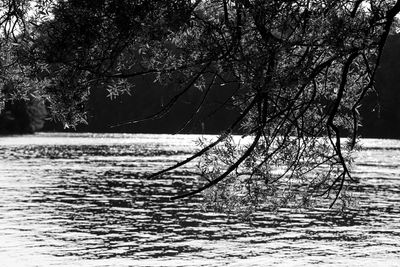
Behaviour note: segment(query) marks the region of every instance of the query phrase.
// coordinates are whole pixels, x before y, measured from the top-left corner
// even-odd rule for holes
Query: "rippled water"
[[[205,212],[199,207],[200,197],[172,203],[169,197],[197,185],[190,166],[157,179],[144,179],[146,174],[170,165],[180,159],[186,158],[196,148],[194,141],[200,136],[186,135],[56,134],[38,134],[33,136],[0,137],[0,266],[208,266],[400,266],[400,141],[364,139],[365,149],[358,154],[358,163],[353,175],[361,179],[353,192],[359,196],[360,206],[341,215],[321,209],[299,213],[282,209],[279,213],[261,212],[256,213],[251,223],[240,222],[237,218],[215,213]]]

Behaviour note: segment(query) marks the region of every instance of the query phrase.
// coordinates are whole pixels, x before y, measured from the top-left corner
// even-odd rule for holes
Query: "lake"
[[[251,222],[243,222],[234,216],[201,210],[201,196],[179,201],[170,201],[169,197],[193,188],[197,185],[193,164],[158,178],[150,179],[145,178],[149,173],[159,170],[187,157],[197,149],[195,142],[200,136],[186,135],[92,134],[40,133],[35,135],[0,137],[0,266],[83,266],[281,266],[400,266],[400,140],[366,139],[362,141],[364,149],[357,154],[357,163],[352,174],[361,182],[352,188],[354,195],[358,195],[358,205],[342,214],[321,207],[301,212],[283,209],[278,212],[259,211],[255,213]]]

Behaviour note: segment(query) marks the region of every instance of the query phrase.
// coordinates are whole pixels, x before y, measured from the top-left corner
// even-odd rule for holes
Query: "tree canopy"
[[[197,112],[209,93],[226,85],[236,86],[235,93],[226,101],[241,110],[240,114],[215,141],[201,143],[201,149],[190,158],[153,175],[161,175],[200,157],[199,170],[204,183],[201,187],[173,198],[188,197],[201,192],[218,208],[251,207],[267,204],[275,207],[288,206],[306,206],[320,198],[328,199],[332,205],[339,199],[346,203],[345,187],[357,182],[351,176],[352,151],[357,147],[360,118],[358,110],[365,95],[374,90],[374,79],[388,35],[395,30],[396,16],[400,10],[400,1],[362,0],[290,0],[269,1],[255,0],[144,0],[140,1],[118,0],[7,0],[0,6],[1,46],[1,81],[0,102],[33,96],[46,102],[54,118],[61,121],[67,126],[85,122],[85,103],[91,90],[106,87],[110,97],[146,88],[135,88],[135,76],[149,76],[162,85],[173,84],[175,94],[160,111],[142,119],[151,120],[162,118],[190,88],[197,87],[203,94]],[[236,131],[246,136],[246,142],[239,143],[230,135]],[[140,119],[121,123],[138,123]]]

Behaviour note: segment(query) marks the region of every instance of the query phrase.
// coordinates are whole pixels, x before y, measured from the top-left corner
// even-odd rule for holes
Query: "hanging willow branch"
[[[46,21],[27,19],[30,1],[8,1],[0,7],[0,22],[2,41],[8,45],[8,51],[2,46],[2,59],[7,52],[21,67],[18,73],[1,61],[2,78],[27,76],[48,81],[39,91],[50,103],[53,114],[67,124],[74,124],[85,116],[80,107],[91,90],[99,84],[110,86],[118,93],[124,93],[137,76],[153,77],[164,86],[170,81],[180,89],[161,110],[144,118],[125,121],[116,126],[163,118],[192,87],[204,88],[203,96],[192,115],[178,131],[188,126],[198,114],[210,92],[220,89],[219,82],[227,81],[239,89],[223,103],[232,103],[241,113],[215,141],[208,143],[192,156],[150,176],[159,176],[198,159],[199,167],[206,181],[197,188],[171,199],[179,199],[203,192],[215,201],[234,199],[241,204],[256,206],[263,203],[272,203],[277,206],[307,203],[318,195],[331,199],[331,206],[340,199],[344,201],[344,189],[354,181],[351,176],[352,152],[356,146],[358,136],[359,114],[357,110],[368,91],[374,89],[374,80],[386,42],[400,9],[400,1],[369,1],[365,0],[312,1],[308,0],[288,1],[251,1],[247,0],[191,1],[150,0],[142,1],[101,1],[95,5],[90,0],[74,1],[33,1],[51,8],[51,14]],[[240,146],[231,136],[235,132],[247,137],[248,143]],[[16,38],[12,38],[18,24],[21,29],[27,28]],[[16,79],[17,91],[28,82]],[[18,42],[18,48],[12,48],[11,39]],[[342,141],[343,136],[350,137],[349,145]]]
[[[368,47],[364,46],[347,48],[338,46],[332,52],[329,59],[321,62],[326,57],[319,47],[324,47],[323,40],[319,41],[299,43],[304,36],[295,36],[298,32],[307,33],[305,28],[309,21],[299,22],[289,35],[280,34],[287,40],[282,39],[276,40],[276,35],[271,35],[265,21],[265,14],[247,1],[240,2],[250,10],[258,10],[258,13],[253,13],[254,23],[262,41],[260,45],[264,44],[267,52],[260,57],[265,57],[267,69],[259,78],[254,89],[259,92],[252,103],[257,108],[251,110],[258,116],[253,116],[248,120],[259,121],[254,125],[248,128],[246,134],[254,134],[253,140],[248,149],[242,152],[237,160],[232,164],[228,164],[225,171],[217,175],[203,186],[190,192],[170,198],[179,199],[195,195],[227,179],[235,170],[237,175],[242,163],[260,152],[253,152],[262,146],[262,157],[253,168],[249,176],[252,180],[266,166],[273,166],[276,161],[275,156],[282,157],[282,151],[291,146],[290,136],[294,134],[293,128],[298,142],[293,159],[282,174],[274,176],[273,183],[285,178],[289,180],[299,177],[305,177],[322,166],[328,164],[336,166],[338,171],[326,171],[325,182],[320,181],[313,186],[320,187],[322,193],[317,195],[328,196],[334,188],[336,193],[331,204],[331,208],[340,196],[347,179],[354,182],[348,164],[348,159],[343,155],[341,137],[343,124],[336,125],[335,119],[353,120],[353,127],[345,129],[351,132],[350,150],[354,149],[357,137],[358,117],[357,108],[365,95],[373,86],[373,80],[380,61],[381,55],[394,18],[394,14],[398,13],[399,5],[398,1],[386,14],[384,28],[380,36],[370,37],[379,39],[378,45]],[[304,84],[298,87],[297,91],[292,87],[286,88],[296,92],[293,96],[284,93],[285,85],[275,92],[271,82],[278,71],[279,60],[286,60],[275,56],[280,49],[294,49],[302,45],[306,47],[296,66],[301,69],[302,65],[310,66],[314,65],[311,72],[307,69],[293,76],[299,75],[297,83]],[[331,147],[323,147],[331,151],[322,157],[309,168],[304,170],[302,160],[309,158],[307,154],[310,144],[317,143],[325,130]],[[319,129],[315,131],[306,128],[304,118],[310,115],[311,109],[318,110],[317,105],[321,113],[320,117],[313,126]],[[189,160],[195,159],[211,151],[226,139],[218,139],[212,146],[208,146]],[[333,89],[337,95],[330,100],[330,95],[326,100],[333,102],[324,108],[321,99],[326,92]],[[361,1],[355,1],[353,10],[347,15],[354,20],[360,12]],[[357,91],[360,86],[355,88],[354,82],[362,79],[368,80],[365,85],[361,86],[360,93],[354,93],[356,97],[351,96],[351,91]],[[364,64],[365,72],[355,68],[355,62]],[[349,108],[344,106],[349,97],[354,98],[353,102]],[[376,61],[371,61],[370,56],[364,53],[377,53]],[[224,1],[224,14],[226,23],[228,12]],[[332,5],[330,10],[325,10],[326,14],[333,11],[338,6]],[[239,72],[238,82],[243,83],[243,74]],[[340,61],[344,61],[341,72],[335,70],[341,65]],[[343,108],[350,110],[346,115],[341,112]],[[338,37],[338,42],[346,42]],[[289,39],[295,39],[296,45]],[[313,157],[321,157],[315,153]],[[353,34],[343,32],[339,34]],[[334,81],[339,76],[338,82]],[[282,141],[277,141],[282,136]],[[370,64],[374,66],[372,71]]]

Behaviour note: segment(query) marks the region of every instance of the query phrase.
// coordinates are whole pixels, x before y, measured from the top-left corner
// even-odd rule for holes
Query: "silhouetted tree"
[[[307,205],[315,198],[323,196],[331,200],[332,205],[340,198],[345,203],[344,187],[354,181],[350,175],[351,152],[356,146],[359,119],[358,108],[363,98],[374,86],[373,82],[381,57],[383,48],[400,9],[400,1],[326,0],[322,1],[304,0],[283,1],[237,0],[204,1],[180,0],[168,1],[88,0],[70,1],[38,1],[37,15],[22,20],[19,40],[13,54],[19,64],[30,71],[26,77],[42,83],[41,95],[45,95],[54,116],[70,126],[85,120],[84,105],[90,90],[101,85],[107,85],[110,97],[129,92],[134,85],[134,76],[152,75],[159,84],[174,84],[176,92],[160,111],[145,118],[149,120],[163,117],[190,88],[197,87],[205,99],[211,90],[217,90],[224,84],[233,84],[238,88],[231,100],[242,112],[216,141],[203,144],[203,148],[191,157],[154,175],[160,175],[199,157],[203,159],[199,167],[206,182],[199,188],[174,198],[188,197],[207,190],[206,194],[213,203],[226,203],[220,207],[254,207],[261,203],[270,203],[274,206]],[[238,145],[231,136],[232,130],[239,126],[248,139],[247,143]],[[11,38],[13,26],[7,26],[19,21],[10,19],[8,24],[3,24],[5,41],[19,38]],[[345,144],[340,137],[345,133],[351,138]],[[29,3],[30,1],[10,1],[14,3]]]

